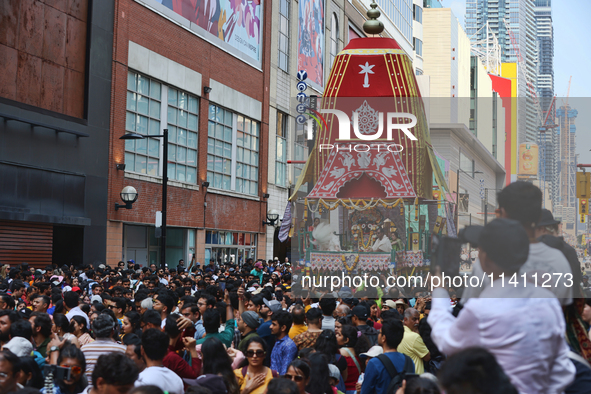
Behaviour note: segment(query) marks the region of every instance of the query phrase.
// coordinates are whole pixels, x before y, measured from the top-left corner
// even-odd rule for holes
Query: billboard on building
[[[531,175],[536,176],[538,172],[538,147],[536,144],[528,143],[522,143],[519,147],[519,175]]]
[[[261,61],[260,35],[262,22],[263,0],[242,1],[236,0],[155,0],[165,6],[211,34],[213,41],[217,38],[257,61]]]
[[[309,79],[305,82],[311,81],[320,89],[323,85],[323,75],[324,43],[325,39],[324,34],[324,0],[300,0],[298,6],[299,10],[298,15],[299,19],[298,38],[298,70],[306,70]]]

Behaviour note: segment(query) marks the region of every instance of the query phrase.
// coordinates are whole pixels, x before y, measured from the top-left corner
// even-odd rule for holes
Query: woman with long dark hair
[[[141,337],[141,316],[138,312],[134,311],[129,311],[124,315],[121,330],[121,338],[128,334],[133,333],[140,337]]]
[[[44,383],[43,379],[43,375],[39,366],[33,357],[27,356],[29,357],[21,357],[21,368],[22,374],[20,375],[18,383],[26,387],[32,387],[37,389],[41,389]]]
[[[71,333],[72,329],[68,318],[64,314],[58,313],[53,314],[52,329],[52,333],[57,334],[59,338],[70,342],[78,347],[80,347],[79,341],[75,335]]]
[[[339,346],[337,343],[336,334],[330,330],[324,330],[318,338],[315,344],[314,348],[316,352],[324,354],[329,361],[329,364],[333,364],[338,367],[341,374],[341,378],[337,388],[342,391],[345,391],[344,381],[342,377],[347,369],[347,362],[344,356],[342,356],[339,350]]]
[[[340,352],[342,356],[344,356],[347,363],[347,368],[343,377],[345,382],[346,394],[355,394],[356,390],[356,384],[360,374],[362,373],[361,363],[355,350],[358,340],[358,332],[355,327],[348,325],[343,325],[339,333],[336,334],[337,344],[341,347]]]
[[[368,321],[369,323],[369,321],[373,322],[373,326],[376,330],[380,330],[382,326],[382,325],[379,321],[379,317],[380,311],[377,304],[376,300],[371,299],[367,303],[369,307],[370,315]]]
[[[94,341],[88,332],[86,320],[83,316],[73,315],[70,323],[71,331],[77,338],[81,346],[85,345]]]
[[[277,377],[277,372],[263,365],[267,351],[267,346],[266,341],[258,336],[251,336],[247,341],[244,348],[246,349],[244,353],[246,358],[241,368],[234,370],[240,389],[240,394],[263,394],[266,390],[269,383],[274,377]]]
[[[54,394],[73,394],[80,393],[87,387],[87,381],[83,378],[83,374],[86,368],[86,363],[84,355],[81,350],[74,345],[61,341],[55,337],[48,345],[61,347],[61,351],[50,353],[49,357],[50,359],[49,364],[58,365],[66,368],[70,368],[70,379],[66,379],[49,381],[47,375],[45,386],[40,392],[44,394],[51,388]]]
[[[318,353],[314,353],[309,356],[310,374],[310,379],[306,389],[311,394],[331,394],[336,393],[336,388],[333,388],[330,384],[329,375],[328,360],[324,354]]]
[[[232,368],[232,360],[222,342],[218,338],[212,337],[205,340],[201,347],[201,351],[203,364],[202,369],[202,374],[216,374],[222,376],[223,379],[229,394],[238,394],[240,390],[236,376]]]
[[[299,394],[310,394],[305,390],[310,381],[310,365],[306,361],[299,359],[295,359],[289,366],[285,375],[281,377],[291,380],[295,382],[299,390]]]

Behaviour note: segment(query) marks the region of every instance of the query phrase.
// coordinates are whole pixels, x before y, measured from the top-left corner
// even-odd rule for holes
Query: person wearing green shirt
[[[391,242],[392,248],[396,251],[400,251],[404,250],[404,244],[400,238],[398,232],[394,231],[396,232],[391,233]]]
[[[235,322],[232,308],[227,290],[226,291],[226,319],[225,329],[220,333],[219,330],[221,322],[221,318],[219,310],[215,308],[206,309],[202,316],[203,324],[206,334],[204,337],[196,341],[196,345],[202,344],[207,339],[213,337],[218,338],[227,348],[231,347],[234,336],[234,332]]]
[[[255,268],[249,273],[252,275],[258,278],[259,278],[259,284],[262,284],[263,278],[263,265],[261,261],[259,261],[255,264]]]
[[[47,346],[51,339],[52,331],[52,321],[50,315],[46,313],[40,312],[33,312],[30,317],[29,321],[32,325],[33,331],[33,335],[32,337],[35,350],[39,352],[44,358],[47,357]]]

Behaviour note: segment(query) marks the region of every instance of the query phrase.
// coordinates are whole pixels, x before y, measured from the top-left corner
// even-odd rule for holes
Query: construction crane
[[[552,100],[546,112],[546,116],[545,117],[542,126],[538,127],[540,132],[545,132],[551,129],[557,128],[559,125],[554,123],[555,119],[555,115],[549,120],[553,123],[548,123],[548,119],[550,115],[551,114],[555,114],[555,109],[556,95],[555,95]]]
[[[497,75],[497,76],[501,75],[501,49],[494,31],[490,27],[488,20],[485,25],[478,30],[474,35],[470,37],[471,47],[472,53],[476,55],[484,66],[489,74]],[[486,37],[481,39],[477,37]]]
[[[566,99],[565,107],[568,107],[568,103],[570,92],[571,83],[572,79],[572,74],[569,79],[569,83],[567,92]]]

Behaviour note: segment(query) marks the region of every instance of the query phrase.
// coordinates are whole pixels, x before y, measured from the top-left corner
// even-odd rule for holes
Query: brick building
[[[123,259],[132,259],[143,265],[160,262],[160,240],[155,235],[155,218],[162,205],[162,142],[160,138],[125,141],[118,139],[129,131],[149,136],[161,134],[163,129],[169,130],[168,166],[167,259],[168,267],[174,267],[184,258],[187,266],[194,255],[200,264],[210,259],[239,261],[249,257],[265,256],[265,229],[262,223],[266,212],[269,99],[269,56],[272,1],[250,2],[245,6],[226,1],[216,2],[221,9],[187,9],[188,2],[145,0],[115,0],[111,96],[111,118],[108,168],[107,263],[112,265]],[[125,186],[134,186],[139,196],[132,208],[115,210],[115,203],[121,204],[120,193]]]
[[[113,40],[113,0],[90,1],[86,0],[21,0],[0,2],[0,155],[0,262],[13,265],[28,262],[31,266],[43,267],[53,262],[60,265],[104,261],[106,246],[107,190],[107,159],[109,140],[111,70],[111,44]]]

